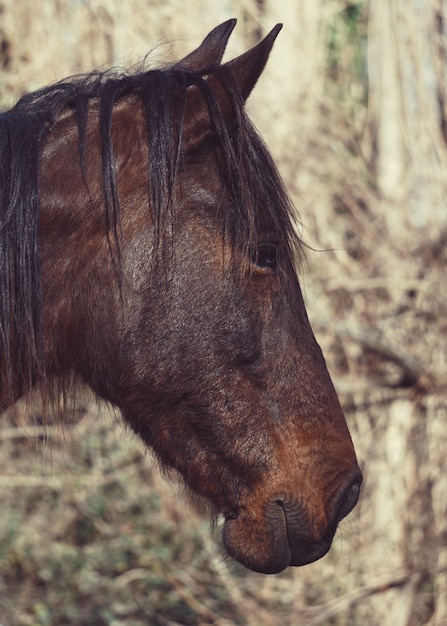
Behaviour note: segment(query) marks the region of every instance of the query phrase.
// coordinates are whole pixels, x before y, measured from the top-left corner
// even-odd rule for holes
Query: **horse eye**
[[[261,268],[275,271],[278,266],[279,248],[275,243],[269,242],[260,244],[251,250],[251,259],[254,264]]]

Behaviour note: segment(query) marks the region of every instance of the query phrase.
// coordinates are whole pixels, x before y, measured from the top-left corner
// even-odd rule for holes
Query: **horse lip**
[[[234,532],[238,533],[237,528],[239,524],[243,523],[243,509],[236,507],[229,509],[223,513],[225,521],[223,531],[223,541],[229,555],[249,569],[266,574],[278,574],[289,566],[302,566],[317,560],[326,554],[330,548],[335,528],[319,543],[314,543],[306,533],[308,519],[304,507],[284,496],[279,496],[268,501],[265,511],[265,522],[270,528],[270,534],[272,541],[269,551],[265,557],[253,559],[254,551],[242,549],[238,541],[234,542]],[[297,526],[302,525],[302,532]]]
[[[297,520],[307,529],[307,515],[299,504],[287,498],[281,496],[272,501],[277,507],[276,512],[281,509],[287,535],[287,540],[290,551],[290,566],[302,566],[313,562],[323,557],[330,549],[336,531],[336,527],[328,529],[328,531],[321,541],[317,542],[313,541],[306,532],[296,532]]]
[[[278,519],[275,524],[276,528],[271,531],[274,541],[274,548],[267,558],[259,557],[254,557],[251,550],[242,550],[232,540],[233,531],[236,529],[237,535],[237,524],[244,523],[240,518],[240,509],[228,510],[224,515],[225,521],[223,529],[223,543],[229,555],[250,570],[265,574],[275,574],[279,573],[288,567],[291,563],[291,554],[286,532],[286,525],[285,518],[282,525]]]

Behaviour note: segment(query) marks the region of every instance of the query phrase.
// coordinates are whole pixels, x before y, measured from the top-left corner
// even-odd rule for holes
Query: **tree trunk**
[[[384,217],[390,232],[400,240],[403,226],[407,225],[410,231],[424,229],[432,240],[438,239],[440,228],[444,233],[447,225],[446,194],[447,145],[446,72],[446,36],[445,27],[447,12],[443,0],[370,0],[368,43],[369,93],[369,138],[374,148],[377,182],[383,198],[399,204],[402,209],[386,210]]]

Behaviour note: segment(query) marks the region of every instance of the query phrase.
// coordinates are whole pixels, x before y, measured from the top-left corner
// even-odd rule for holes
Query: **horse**
[[[247,115],[245,104],[260,76],[282,25],[278,24],[261,42],[234,60],[221,61],[236,20],[229,20],[212,30],[197,49],[178,62],[161,68],[96,71],[67,79],[25,95],[0,118],[0,406],[1,412],[34,389],[49,398],[82,383],[121,412],[124,422],[153,450],[162,467],[172,470],[193,494],[206,502],[212,519],[221,518],[223,545],[228,555],[252,571],[271,574],[315,561],[328,552],[340,520],[350,513],[358,500],[362,478],[350,434],[320,348],[309,323],[299,283],[304,246],[297,232],[295,211],[273,159]]]

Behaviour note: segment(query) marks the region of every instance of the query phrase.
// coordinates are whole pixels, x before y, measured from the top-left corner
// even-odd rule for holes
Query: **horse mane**
[[[199,89],[208,106],[212,141],[231,200],[225,215],[225,233],[232,245],[245,249],[252,245],[259,226],[259,210],[275,231],[285,238],[292,260],[301,246],[293,223],[296,218],[273,160],[245,113],[242,98],[232,77],[223,65],[195,72],[174,66],[163,69],[126,73],[114,71],[95,72],[70,78],[23,96],[11,110],[0,115],[0,364],[6,361],[6,379],[11,387],[13,381],[20,381],[19,393],[23,393],[44,376],[43,354],[42,301],[38,240],[39,218],[39,164],[42,142],[51,140],[51,131],[66,112],[72,111],[78,128],[79,159],[85,180],[88,111],[91,106],[98,106],[102,162],[102,181],[105,217],[108,228],[111,253],[119,263],[120,237],[120,214],[111,130],[114,105],[128,98],[139,100],[144,109],[149,154],[148,191],[157,241],[161,242],[174,209],[172,193],[182,157],[182,133],[185,117],[188,88],[194,86]],[[222,115],[217,97],[203,76],[212,73],[224,84],[232,103],[236,118],[229,125]]]

